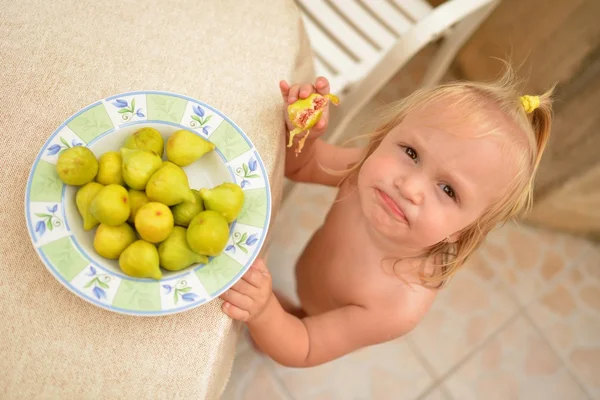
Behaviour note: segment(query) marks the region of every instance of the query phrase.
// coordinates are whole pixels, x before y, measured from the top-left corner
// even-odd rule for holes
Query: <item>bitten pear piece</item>
[[[339,105],[339,98],[333,94],[329,94],[324,96],[317,93],[313,93],[305,99],[299,99],[288,106],[288,115],[290,120],[295,127],[290,133],[289,142],[287,147],[293,146],[293,139],[296,135],[306,131],[306,135],[299,141],[298,146],[295,151],[296,156],[300,153],[303,147],[312,127],[318,123],[321,118],[324,109],[330,100],[335,105]]]

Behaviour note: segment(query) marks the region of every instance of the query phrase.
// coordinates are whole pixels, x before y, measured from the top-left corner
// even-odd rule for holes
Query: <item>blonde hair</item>
[[[423,256],[434,261],[437,267],[434,274],[421,274],[422,280],[427,284],[436,284],[440,287],[465,263],[467,259],[483,242],[487,234],[495,227],[521,215],[531,209],[533,197],[534,178],[544,150],[550,134],[552,118],[552,95],[554,87],[539,96],[539,103],[534,110],[525,110],[521,102],[521,92],[522,82],[517,79],[509,65],[500,79],[491,83],[468,82],[461,81],[448,83],[432,88],[424,88],[391,105],[385,114],[384,122],[371,133],[364,135],[369,141],[360,160],[345,171],[341,184],[345,182],[355,182],[363,164],[377,148],[387,134],[402,121],[413,110],[423,108],[437,101],[452,97],[452,104],[467,107],[471,116],[483,115],[492,102],[513,125],[517,127],[521,138],[525,135],[526,148],[518,160],[518,172],[504,195],[490,206],[476,221],[460,231],[457,241],[453,243],[442,241],[428,248]],[[493,127],[485,134],[501,134],[500,130]]]

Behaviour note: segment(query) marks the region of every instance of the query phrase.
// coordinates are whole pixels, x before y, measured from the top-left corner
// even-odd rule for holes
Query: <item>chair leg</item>
[[[487,6],[482,8],[474,13],[466,19],[457,24],[446,37],[437,52],[434,58],[430,61],[430,66],[427,70],[423,78],[421,85],[423,87],[431,87],[439,83],[443,76],[445,74],[458,51],[460,50],[466,41],[489,15],[499,3],[495,2]]]

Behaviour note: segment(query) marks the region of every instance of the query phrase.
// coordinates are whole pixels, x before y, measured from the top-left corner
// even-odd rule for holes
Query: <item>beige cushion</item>
[[[220,300],[174,316],[146,318],[124,316],[100,309],[76,297],[54,279],[39,260],[28,237],[24,214],[24,191],[30,167],[44,141],[67,117],[90,103],[117,93],[135,90],[167,90],[193,97],[211,104],[232,118],[253,140],[266,163],[272,186],[275,212],[281,198],[284,134],[278,80],[311,76],[310,50],[302,34],[299,15],[292,0],[132,1],[21,0],[3,3],[0,14],[0,138],[0,311],[0,398],[54,398],[59,399],[106,398],[218,398],[230,372],[237,332],[230,320],[220,312]]]

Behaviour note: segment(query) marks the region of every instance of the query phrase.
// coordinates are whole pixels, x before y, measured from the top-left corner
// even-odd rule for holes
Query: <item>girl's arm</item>
[[[259,260],[250,269],[239,282],[220,297],[225,300],[223,311],[232,318],[246,322],[252,337],[260,349],[275,361],[283,365],[293,367],[310,367],[330,361],[363,347],[387,341],[399,337],[412,329],[423,314],[422,301],[413,297],[410,302],[399,299],[389,299],[382,306],[369,308],[358,305],[349,305],[318,315],[306,317],[301,319],[285,311],[271,290],[271,279],[267,269],[263,262]]]

